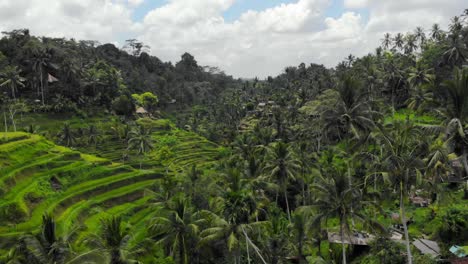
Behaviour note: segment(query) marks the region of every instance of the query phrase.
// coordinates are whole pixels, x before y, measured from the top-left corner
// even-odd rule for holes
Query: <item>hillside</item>
[[[56,218],[61,233],[68,234],[75,228],[79,228],[79,238],[81,233],[95,233],[99,227],[101,218],[108,215],[121,215],[130,221],[137,231],[151,214],[145,203],[153,197],[145,195],[145,191],[163,177],[174,177],[174,174],[189,169],[193,165],[207,168],[216,158],[219,152],[216,145],[192,133],[175,129],[169,124],[168,130],[153,133],[152,136],[159,144],[144,162],[145,170],[134,169],[131,165],[112,161],[112,152],[119,152],[124,147],[107,145],[108,151],[104,151],[106,144],[99,151],[105,159],[56,145],[42,136],[20,132],[12,133],[0,133],[1,189],[0,219],[5,224],[0,227],[1,246],[6,247],[19,236],[28,232],[36,232],[41,224],[43,214],[50,213]],[[163,148],[172,153],[171,157],[166,157],[163,162],[166,166],[152,160]]]

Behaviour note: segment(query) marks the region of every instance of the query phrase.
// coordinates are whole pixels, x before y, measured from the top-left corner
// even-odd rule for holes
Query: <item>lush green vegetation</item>
[[[25,29],[6,32],[0,42],[1,131],[0,138],[0,263],[201,263],[431,263],[457,257],[448,250],[455,244],[466,249],[468,242],[468,10],[463,16],[453,18],[446,32],[435,25],[429,32],[419,28],[409,33],[384,36],[381,47],[361,58],[350,57],[332,69],[314,64],[286,68],[283,74],[263,80],[236,80],[213,68],[199,66],[192,55],[185,53],[177,64],[164,63],[142,51],[144,43],[129,39],[130,52],[120,50],[111,44],[99,45],[95,42],[33,37]],[[413,243],[418,239],[432,239],[442,248],[437,256],[423,255]]]

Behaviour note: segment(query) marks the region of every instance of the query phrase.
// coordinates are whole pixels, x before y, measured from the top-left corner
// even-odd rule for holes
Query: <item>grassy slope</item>
[[[146,223],[151,214],[145,203],[150,197],[145,197],[143,190],[152,184],[166,173],[172,174],[181,172],[194,164],[208,170],[218,157],[221,149],[215,144],[193,133],[177,129],[170,124],[163,129],[157,129],[152,135],[155,147],[153,151],[143,158],[144,170],[134,169],[139,157],[131,157],[129,164],[118,163],[118,158],[113,158],[115,152],[124,151],[126,146],[121,142],[109,142],[110,138],[104,138],[101,148],[82,146],[78,150],[92,150],[103,153],[110,153],[102,158],[93,155],[83,154],[75,150],[58,146],[41,136],[21,132],[9,133],[0,133],[0,208],[2,225],[0,227],[0,245],[9,243],[16,237],[24,233],[37,230],[41,222],[41,216],[46,212],[53,213],[57,220],[60,232],[66,234],[78,226],[81,230],[77,240],[78,245],[87,233],[95,233],[100,227],[100,218],[111,215],[123,215],[133,227],[136,234],[144,234]],[[45,120],[38,118],[52,129],[60,129],[55,120]],[[59,186],[52,184],[52,177],[59,179]],[[163,121],[151,121],[157,125]]]

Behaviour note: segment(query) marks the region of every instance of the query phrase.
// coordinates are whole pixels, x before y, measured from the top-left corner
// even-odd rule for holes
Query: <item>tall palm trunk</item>
[[[7,122],[6,113],[7,112],[3,111],[4,117],[5,132],[8,132],[8,126]]]
[[[404,206],[403,182],[401,180],[400,185],[400,209],[402,224],[404,228],[405,240],[406,247],[407,251],[408,264],[412,264],[412,256],[410,246],[409,235],[408,231],[406,218]]]
[[[343,225],[343,221],[340,217],[340,235],[342,247],[342,263],[344,264],[348,263],[346,261],[346,250],[344,240],[344,232]]]
[[[250,261],[250,255],[248,243],[248,239],[247,234],[243,234],[245,235],[246,251],[247,255],[247,260],[248,264],[252,263]]]
[[[291,217],[289,205],[287,192],[287,188],[285,186],[284,189],[284,194],[286,205],[287,213],[289,222],[291,223]]]
[[[41,92],[41,99],[43,107],[45,105],[44,94],[43,79],[43,70],[41,66],[40,71],[40,76]]]
[[[468,164],[467,160],[468,156],[467,149],[468,147],[464,147],[463,149],[463,153],[461,157],[461,161],[465,170],[465,173],[467,177],[468,175]],[[468,198],[468,179],[466,180],[465,189],[465,195],[464,197],[465,199]]]
[[[348,161],[347,168],[348,166],[347,171],[348,181],[349,189],[352,189],[352,182],[351,169]],[[355,222],[353,217],[354,215],[354,211],[352,207],[350,208],[351,216],[352,226],[354,230],[355,224]]]

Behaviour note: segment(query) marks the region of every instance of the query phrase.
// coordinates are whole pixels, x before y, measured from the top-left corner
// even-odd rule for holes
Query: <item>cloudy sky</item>
[[[420,25],[427,29],[434,23],[439,23],[445,28],[452,16],[461,14],[466,5],[466,0],[201,0],[0,0],[0,31],[22,28],[29,28],[32,34],[68,38],[97,40],[102,43],[111,42],[120,47],[126,39],[137,38],[150,46],[152,54],[165,61],[178,61],[182,53],[186,51],[194,55],[200,65],[218,66],[227,73],[239,77],[262,77],[279,74],[287,65],[297,65],[302,62],[309,63],[321,63],[331,67],[351,53],[359,56],[374,50],[385,32],[407,32]]]

